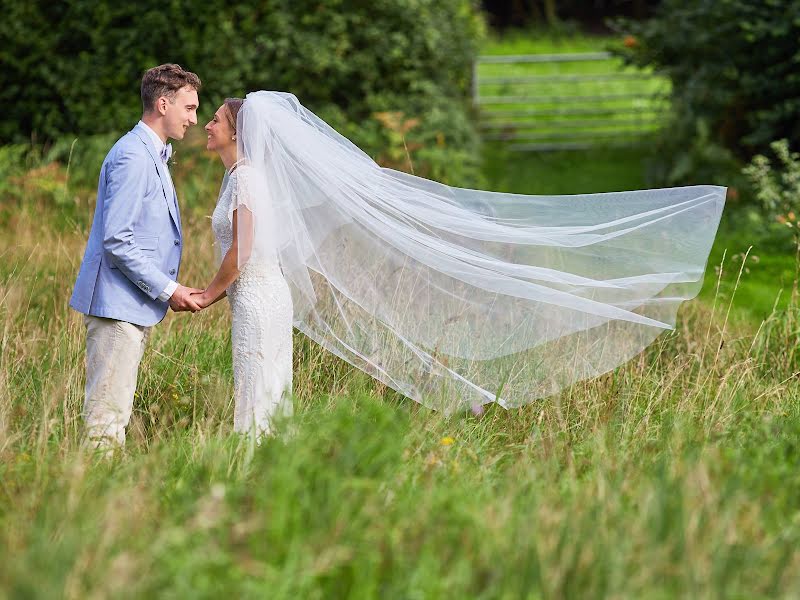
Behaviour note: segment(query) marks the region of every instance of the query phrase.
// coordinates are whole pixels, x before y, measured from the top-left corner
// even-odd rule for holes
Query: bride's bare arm
[[[233,211],[232,222],[232,245],[225,255],[214,278],[204,291],[198,295],[198,303],[204,308],[225,297],[227,288],[237,279],[240,273],[239,265],[244,265],[249,258],[252,245],[252,212],[243,206]],[[239,234],[242,229],[243,235]]]

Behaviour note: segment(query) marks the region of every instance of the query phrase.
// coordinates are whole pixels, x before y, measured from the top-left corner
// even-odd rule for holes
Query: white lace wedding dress
[[[235,399],[234,430],[238,432],[254,432],[258,435],[270,433],[272,417],[292,414],[291,388],[292,382],[292,300],[289,288],[275,256],[274,260],[249,261],[242,266],[240,276],[228,287],[227,294],[232,312],[232,344]],[[247,167],[239,167],[225,177],[212,218],[212,227],[221,257],[231,248],[233,234],[232,222],[234,208],[242,203],[233,194],[245,193],[246,186],[236,186],[236,180]]]

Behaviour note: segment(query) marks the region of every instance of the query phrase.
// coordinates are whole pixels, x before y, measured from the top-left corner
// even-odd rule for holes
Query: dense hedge
[[[741,159],[768,149],[771,141],[781,138],[800,140],[800,0],[703,0],[663,0],[653,19],[643,22],[627,21],[617,23],[617,27],[631,36],[623,52],[630,61],[638,65],[654,67],[671,78],[673,85],[674,124],[667,131],[671,148],[677,152],[683,149],[696,154],[695,162],[724,161],[724,152],[708,151],[709,143],[732,153]],[[702,150],[697,143],[699,139],[707,150]]]
[[[85,135],[125,130],[141,113],[138,87],[143,70],[162,62],[176,62],[199,74],[204,83],[200,110],[207,117],[225,97],[257,89],[288,90],[376,155],[394,140],[393,133],[374,113],[382,111],[401,111],[407,117],[420,119],[406,134],[425,174],[443,174],[448,163],[457,174],[449,179],[467,179],[476,159],[477,136],[467,116],[470,69],[484,27],[473,0],[246,0],[235,3],[213,0],[200,4],[186,0],[145,0],[135,3],[83,0],[52,2],[40,0],[26,2],[5,0],[0,28],[2,71],[0,75],[0,143],[27,140],[49,141],[65,135]]]

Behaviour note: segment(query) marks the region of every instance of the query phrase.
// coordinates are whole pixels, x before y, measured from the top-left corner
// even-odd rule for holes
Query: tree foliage
[[[224,0],[209,0],[201,5],[187,0],[124,2],[73,0],[54,3],[38,0],[27,2],[5,0],[0,28],[2,71],[0,78],[0,100],[5,108],[0,118],[0,142],[28,140],[48,141],[63,135],[83,135],[123,130],[135,122],[141,111],[139,84],[143,70],[163,62],[175,62],[199,74],[204,84],[200,109],[213,111],[225,97],[262,89],[293,91],[305,105],[350,133],[375,154],[388,139],[374,113],[395,110],[421,121],[409,133],[438,165],[426,165],[431,172],[449,160],[457,169],[474,160],[477,137],[467,116],[471,66],[484,26],[472,0],[375,0],[367,3],[356,0],[247,0],[231,4]]]
[[[708,130],[708,141],[745,159],[755,153],[767,150],[772,141],[781,138],[800,140],[800,0],[663,0],[653,19],[644,22],[626,21],[617,22],[616,26],[636,41],[621,50],[629,61],[640,66],[652,67],[670,76],[673,85],[674,124],[666,130],[671,149],[691,148],[699,130]]]
[[[788,228],[794,233],[796,243],[800,240],[800,153],[790,151],[787,139],[772,142],[771,148],[777,160],[773,163],[768,156],[757,154],[744,170],[755,191],[755,196],[763,211],[770,220],[779,224],[784,231]]]

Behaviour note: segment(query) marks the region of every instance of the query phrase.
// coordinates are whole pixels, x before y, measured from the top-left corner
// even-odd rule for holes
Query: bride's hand
[[[202,309],[206,308],[212,304],[212,299],[208,295],[205,290],[199,290],[191,294],[191,296],[200,307]]]

